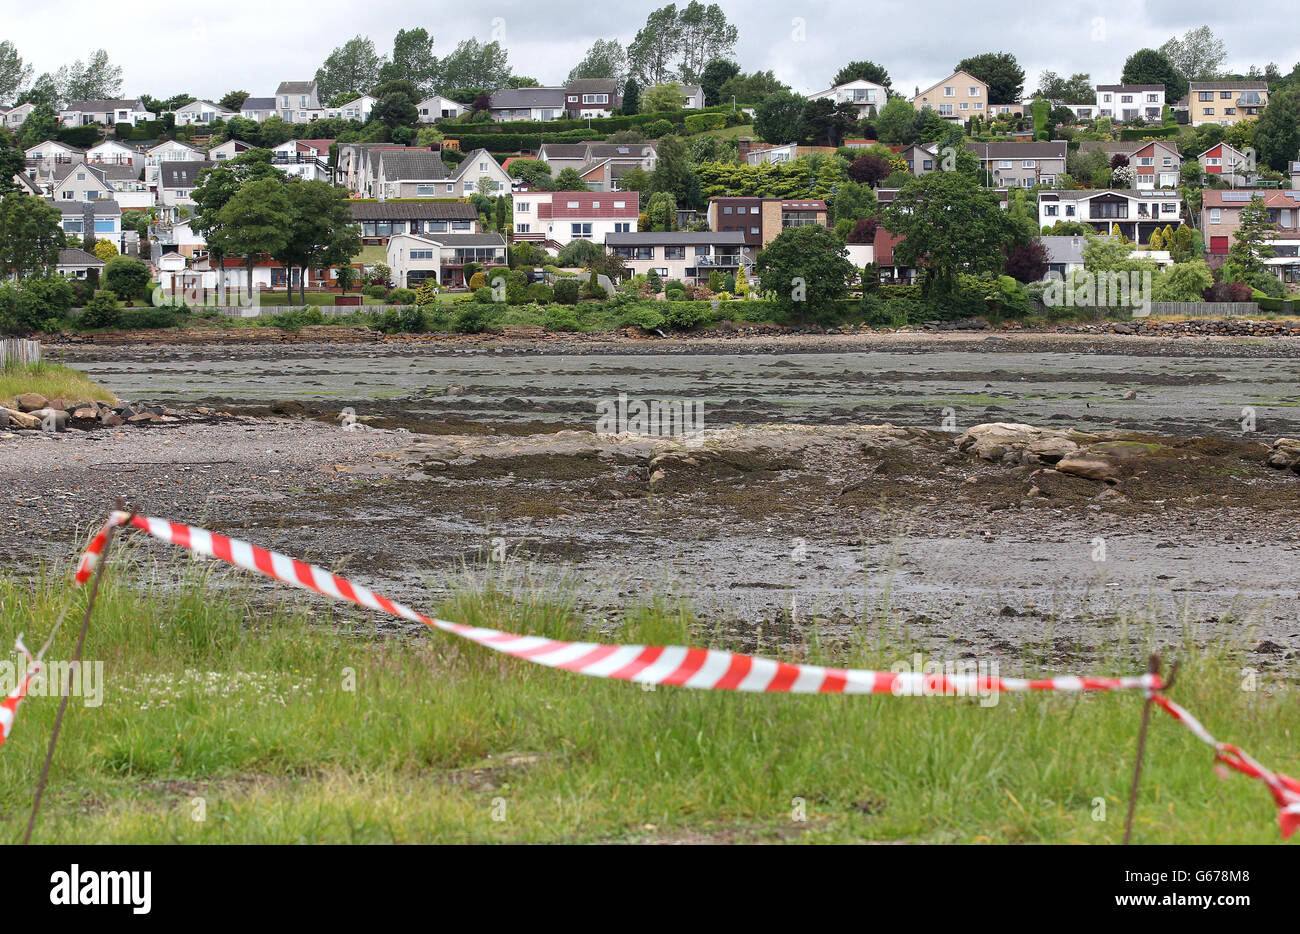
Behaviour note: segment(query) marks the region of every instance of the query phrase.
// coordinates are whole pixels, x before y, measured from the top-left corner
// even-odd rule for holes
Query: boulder
[[[7,418],[7,424],[13,427],[33,429],[40,427],[41,420],[31,414],[9,409],[3,409]]]
[[[1023,463],[1033,465],[1052,464],[1080,449],[1076,438],[1088,437],[1072,431],[1057,429],[1045,429],[1023,423],[986,423],[969,428],[957,440],[957,449],[987,461],[1012,465]]]
[[[1058,472],[1081,477],[1092,480],[1112,483],[1118,482],[1119,472],[1113,461],[1105,457],[1082,454],[1075,454],[1062,458],[1056,463],[1055,468]]]
[[[116,427],[124,424],[124,420],[118,415],[109,409],[105,408],[100,412],[100,424],[104,427]]]
[[[152,423],[159,420],[161,417],[149,412],[140,412],[130,416],[126,420],[127,423],[136,425]]]
[[[49,401],[43,396],[37,393],[24,393],[16,397],[16,400],[19,410],[26,413],[45,408],[49,406]]]
[[[1300,474],[1300,440],[1281,438],[1274,442],[1267,455],[1265,461],[1266,465],[1278,469],[1290,469]]]
[[[72,410],[72,418],[81,421],[93,421],[97,419],[98,415],[97,409],[90,407],[80,407]]]
[[[48,407],[29,413],[38,420],[38,424],[44,429],[47,424],[52,424],[55,431],[61,432],[66,430],[69,416],[64,409]]]

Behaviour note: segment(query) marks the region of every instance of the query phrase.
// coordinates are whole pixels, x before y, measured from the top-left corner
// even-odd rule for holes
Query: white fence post
[[[38,341],[11,338],[0,340],[0,368],[6,368],[12,365],[31,365],[38,364],[41,359],[41,347]]]

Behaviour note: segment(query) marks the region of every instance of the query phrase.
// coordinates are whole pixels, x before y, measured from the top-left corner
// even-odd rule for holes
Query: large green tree
[[[307,270],[311,268],[324,269],[347,263],[361,250],[360,229],[353,218],[347,202],[347,192],[322,181],[301,181],[294,179],[284,184],[290,218],[288,235],[278,251],[272,253],[286,269],[286,289],[292,293],[291,269],[301,270],[300,283],[302,302],[306,304]]]
[[[120,96],[122,83],[122,67],[112,65],[105,50],[99,48],[84,63],[79,59],[71,65],[62,67],[54,75],[54,84],[62,101],[112,99]]]
[[[740,74],[739,65],[733,61],[721,58],[716,58],[706,64],[699,81],[703,93],[705,106],[714,106],[727,102],[721,92],[722,86],[727,82]]]
[[[903,238],[894,248],[895,262],[923,270],[922,291],[932,303],[955,297],[960,274],[991,274],[1001,271],[1006,250],[1016,244],[1020,235],[1014,222],[1004,214],[994,193],[982,188],[968,176],[959,172],[934,172],[908,181],[884,212],[884,226],[892,233]]]
[[[242,255],[245,259],[250,295],[253,288],[253,269],[257,255],[278,256],[291,235],[294,211],[283,175],[277,171],[278,178],[261,178],[242,185],[219,212],[213,233],[207,237],[210,249],[215,244],[223,256]]]
[[[772,94],[791,91],[790,87],[775,77],[774,71],[768,70],[747,74],[741,73],[723,82],[718,92],[718,103],[727,103],[734,97],[737,105],[756,105]]]
[[[767,142],[775,144],[783,144],[797,141],[800,137],[802,115],[806,101],[801,95],[786,91],[773,93],[756,106],[754,127],[757,135]]]
[[[581,79],[613,79],[621,82],[627,74],[627,52],[617,39],[596,39],[581,61],[572,68],[568,76],[569,82]]]
[[[431,94],[437,87],[440,75],[440,64],[433,52],[434,39],[423,26],[410,29],[399,29],[395,37],[391,59],[381,65],[379,79],[382,83],[394,80],[407,81],[417,88],[421,96]]]
[[[1025,74],[1013,54],[1005,52],[988,52],[967,58],[958,63],[955,70],[964,71],[988,85],[989,104],[1006,105],[1019,103],[1022,97]]]
[[[1219,77],[1227,53],[1225,43],[1215,35],[1207,24],[1187,31],[1181,38],[1171,38],[1158,49],[1188,81],[1210,80]]]
[[[847,296],[849,280],[856,274],[856,269],[848,259],[844,244],[834,232],[821,226],[788,227],[758,254],[755,265],[762,291],[769,294],[781,309],[803,320],[815,319],[830,320],[836,316],[835,301]]]
[[[195,213],[190,225],[206,238],[213,263],[220,269],[227,254],[226,245],[234,239],[234,232],[224,230],[229,217],[221,212],[244,186],[259,180],[279,181],[283,173],[270,164],[271,154],[268,149],[252,148],[227,161],[201,171],[197,177],[198,184],[191,196],[195,203]],[[219,281],[219,287],[224,288],[224,274]]]
[[[0,101],[8,102],[14,100],[20,90],[27,84],[32,72],[32,67],[24,62],[13,43],[3,39],[0,43]]]
[[[698,208],[702,202],[700,181],[694,167],[690,162],[685,145],[678,137],[670,135],[660,139],[657,149],[657,157],[654,170],[651,174],[651,191],[656,194],[666,192],[673,196],[677,204],[685,207]]]
[[[504,88],[511,75],[507,52],[498,41],[483,43],[471,38],[460,42],[452,53],[442,60],[440,81],[443,89],[466,88],[480,88],[490,92]]]
[[[1045,71],[1040,74],[1038,90],[1038,95],[1050,101],[1072,104],[1090,104],[1096,101],[1096,93],[1090,75],[1086,73],[1075,73],[1066,78],[1052,71]]]
[[[1226,279],[1230,266],[1233,280],[1251,283],[1256,276],[1268,273],[1264,260],[1275,254],[1270,242],[1276,231],[1276,225],[1270,218],[1263,198],[1257,195],[1240,210],[1238,227],[1233,233],[1233,239],[1224,268]]]
[[[1138,50],[1126,60],[1121,76],[1121,84],[1153,84],[1164,85],[1166,93],[1166,101],[1172,105],[1188,93],[1189,82],[1163,53],[1150,48]]]
[[[1286,171],[1289,161],[1296,159],[1300,149],[1300,85],[1284,88],[1271,96],[1254,129],[1254,141],[1259,161],[1279,171]]]
[[[59,249],[65,245],[61,211],[45,200],[19,192],[10,192],[0,199],[0,277],[12,276],[22,279],[56,262]]]
[[[907,99],[900,97],[892,97],[886,103],[873,122],[880,142],[892,145],[898,145],[909,142],[908,132],[916,116],[915,108]]]
[[[332,51],[317,71],[315,77],[319,98],[323,101],[328,100],[341,93],[358,94],[368,93],[378,81],[383,60],[376,50],[373,41],[366,37],[358,35]]]
[[[673,3],[652,11],[627,48],[629,70],[644,84],[653,85],[676,79],[688,82],[699,81],[708,62],[717,58],[732,58],[738,37],[738,29],[728,21],[720,6],[692,1],[680,8]]]
[[[851,62],[841,68],[832,79],[831,86],[837,86],[857,80],[866,80],[883,86],[887,89],[892,88],[890,76],[885,68],[869,60],[860,60]]]

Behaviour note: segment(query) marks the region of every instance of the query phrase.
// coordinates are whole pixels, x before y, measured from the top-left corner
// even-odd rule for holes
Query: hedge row
[[[1149,128],[1122,128],[1120,132],[1120,139],[1124,141],[1133,141],[1149,139],[1171,139],[1177,136],[1179,126],[1164,126]]]
[[[561,133],[566,131],[591,129],[604,131],[604,135],[621,130],[631,129],[663,119],[680,126],[692,116],[705,115],[721,115],[724,125],[730,108],[714,107],[699,111],[669,111],[586,119],[562,119],[551,121],[516,121],[461,124],[454,121],[439,121],[437,125],[447,136],[457,137],[461,135],[457,128],[463,126],[473,128],[472,132],[511,134]]]

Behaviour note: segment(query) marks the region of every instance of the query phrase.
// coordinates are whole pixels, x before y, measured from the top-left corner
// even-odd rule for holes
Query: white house
[[[197,100],[174,110],[170,112],[174,117],[175,125],[180,126],[203,125],[211,124],[218,119],[224,121],[237,114],[233,111],[229,110],[209,101]]]
[[[329,165],[329,151],[334,139],[300,140],[294,139],[273,147],[271,164],[286,174],[306,180],[332,181],[332,175]]]
[[[216,146],[211,148],[206,155],[207,159],[214,162],[220,162],[228,160],[251,148],[249,144],[238,140],[228,140]]]
[[[392,269],[394,281],[399,285],[409,288],[417,288],[431,278],[442,285],[459,286],[464,284],[463,267],[472,262],[485,267],[502,266],[506,264],[506,245],[504,237],[498,234],[407,234],[394,234],[387,243],[387,264]]]
[[[261,123],[277,113],[276,98],[272,97],[253,97],[249,96],[241,105],[240,112],[241,117]]]
[[[139,99],[110,99],[102,100],[71,101],[57,114],[60,125],[67,127],[95,124],[109,126],[124,123],[134,126],[139,122],[153,120],[156,116],[147,110]]]
[[[120,206],[113,200],[101,200],[90,202],[67,201],[61,200],[53,202],[62,212],[62,227],[70,242],[82,239],[89,233],[97,239],[107,239],[121,252],[123,249]]]
[[[93,271],[96,277],[102,272],[106,262],[78,247],[59,249],[56,269],[57,273],[66,277],[84,280],[88,278]]]
[[[693,110],[698,110],[703,109],[705,105],[703,88],[697,84],[682,84],[678,87],[686,99],[682,109]]]
[[[24,103],[7,110],[0,109],[0,123],[11,130],[15,130],[22,125],[35,108],[33,103]]]
[[[307,123],[324,116],[326,112],[319,102],[316,81],[285,81],[278,86],[276,94],[276,113],[287,123]]]
[[[86,153],[82,150],[50,139],[25,150],[25,154],[30,173],[39,181],[48,181],[52,179],[56,166],[86,162]]]
[[[887,91],[882,85],[863,79],[858,79],[809,95],[809,99],[828,99],[836,103],[850,103],[856,107],[859,120],[871,116],[878,115],[887,100]]]
[[[1096,117],[1110,117],[1117,122],[1128,122],[1139,118],[1149,123],[1161,121],[1165,98],[1165,86],[1160,84],[1147,85],[1099,85],[1096,89]]]
[[[633,274],[649,274],[652,270],[664,279],[678,279],[697,283],[706,282],[714,270],[734,274],[741,266],[752,267],[753,257],[746,249],[744,233],[740,231],[706,232],[684,232],[633,232],[608,234],[605,239],[606,248],[619,257]]]
[[[144,161],[145,181],[148,185],[157,187],[159,168],[162,162],[202,161],[206,158],[202,152],[184,143],[167,140],[147,150],[144,155]]]
[[[578,238],[604,244],[607,234],[636,232],[638,228],[639,197],[636,191],[612,193],[531,191],[512,194],[514,237],[515,241],[531,241],[557,249]]]
[[[1133,189],[1108,189],[1104,190],[1042,190],[1038,194],[1039,227],[1051,226],[1060,221],[1075,221],[1085,223],[1101,234],[1119,233],[1139,244],[1149,242],[1151,233],[1166,226],[1178,227],[1182,225],[1181,199],[1177,191],[1144,191]]]
[[[528,87],[515,89],[502,89],[493,94],[490,99],[489,112],[494,121],[549,121],[561,118],[565,114],[566,94],[564,87]]]
[[[434,95],[419,102],[417,106],[420,123],[432,123],[441,119],[453,119],[460,116],[467,108],[455,101],[440,95]]]
[[[88,164],[97,165],[103,165],[126,166],[138,171],[144,166],[144,156],[139,150],[115,140],[106,140],[86,150],[85,160]]]
[[[346,102],[338,107],[332,107],[326,108],[325,114],[327,118],[351,120],[361,122],[366,122],[378,101],[372,95],[364,94],[356,99]]]
[[[505,194],[511,192],[512,182],[508,174],[488,151],[480,148],[469,153],[456,168],[449,181],[452,186],[445,193],[465,197],[478,192],[480,179],[487,179],[491,186],[489,194]]]

